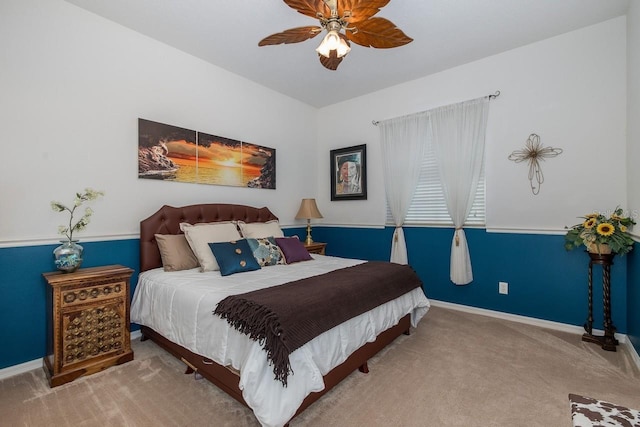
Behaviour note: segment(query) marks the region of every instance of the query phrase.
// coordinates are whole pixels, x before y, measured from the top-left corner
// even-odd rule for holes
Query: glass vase
[[[83,251],[83,247],[77,243],[77,240],[61,240],[62,245],[55,248],[53,252],[55,259],[55,264],[57,269],[63,272],[68,273],[76,271],[81,266]]]

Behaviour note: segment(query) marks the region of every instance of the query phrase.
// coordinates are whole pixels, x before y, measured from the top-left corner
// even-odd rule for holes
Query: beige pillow
[[[237,222],[243,237],[248,238],[253,238],[280,237],[284,237],[284,234],[280,228],[278,220],[270,220],[272,221],[262,222],[247,223],[240,221]]]
[[[163,265],[164,271],[177,271],[191,269],[198,267],[199,263],[188,243],[184,235],[167,235],[155,234],[155,238],[159,249]]]
[[[186,223],[180,223],[180,229],[184,232],[186,239],[195,255],[200,265],[200,271],[214,271],[219,270],[219,266],[208,244],[209,243],[228,242],[241,239],[241,236],[234,222],[218,222],[214,223],[202,223],[193,225]]]

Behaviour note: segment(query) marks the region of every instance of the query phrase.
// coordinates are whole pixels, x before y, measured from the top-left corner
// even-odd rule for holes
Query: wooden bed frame
[[[257,208],[243,205],[223,204],[203,204],[181,207],[165,206],[140,223],[140,272],[163,266],[154,234],[181,234],[179,223],[184,222],[190,223],[213,222],[240,220],[246,222],[264,222],[278,219],[267,207]],[[195,372],[213,383],[228,394],[246,406],[239,385],[239,377],[237,373],[187,349],[169,340],[151,328],[141,325],[142,340],[150,339],[182,361],[187,365],[187,373]],[[325,387],[322,391],[309,394],[298,409],[294,417],[301,412],[358,368],[363,373],[368,373],[367,361],[403,333],[409,335],[411,315],[407,314],[394,326],[380,333],[375,341],[365,344],[349,356],[346,361],[323,376]]]

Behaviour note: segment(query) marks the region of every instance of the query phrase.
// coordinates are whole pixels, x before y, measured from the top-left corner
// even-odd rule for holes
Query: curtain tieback
[[[394,232],[394,242],[397,243],[398,241],[398,228],[399,228],[401,227],[397,226]]]
[[[462,229],[462,227],[456,227],[455,230],[455,243],[456,247],[458,247],[460,242],[459,235],[458,236],[458,231]]]

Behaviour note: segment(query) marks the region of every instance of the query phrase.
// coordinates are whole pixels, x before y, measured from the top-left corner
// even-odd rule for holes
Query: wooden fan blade
[[[288,44],[301,42],[313,38],[322,31],[322,28],[317,26],[306,26],[304,27],[300,27],[289,29],[279,33],[273,34],[261,40],[258,44],[259,46],[283,44]]]
[[[338,0],[338,15],[349,23],[357,23],[368,19],[372,17],[380,11],[380,9],[388,4],[390,0]],[[351,16],[347,17],[344,17],[346,11],[351,11]]]
[[[284,0],[285,3],[290,7],[296,10],[300,13],[313,18],[317,18],[318,13],[322,14],[324,17],[328,17],[332,14],[329,9],[325,4],[323,0]]]
[[[414,40],[407,36],[390,21],[384,18],[374,17],[358,23],[356,27],[356,31],[347,31],[346,36],[349,40],[364,47],[385,48],[392,48],[401,46],[409,43]]]
[[[322,55],[318,54],[321,64],[326,68],[330,70],[336,70],[339,65],[342,61],[344,57],[342,57],[338,58],[335,50],[331,51],[330,52],[330,57],[328,58]]]

